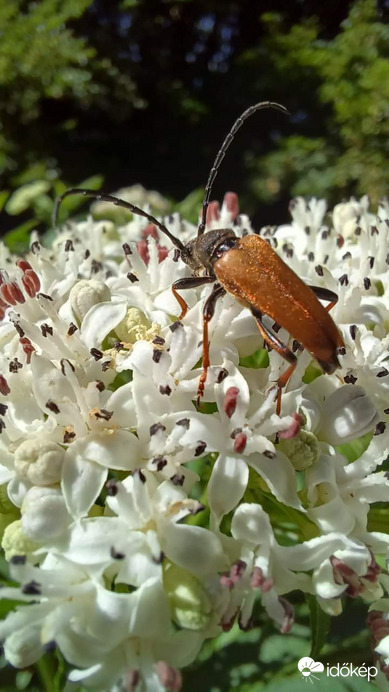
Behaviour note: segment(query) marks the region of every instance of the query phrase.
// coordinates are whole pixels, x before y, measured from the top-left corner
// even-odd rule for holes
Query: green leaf
[[[196,225],[198,223],[199,213],[202,203],[204,194],[204,190],[202,188],[198,188],[192,192],[179,203],[175,205],[175,209],[186,219],[187,219]]]
[[[369,532],[380,532],[387,533],[389,524],[389,508],[386,506],[374,506],[370,508],[368,516],[368,528]]]
[[[37,223],[36,218],[31,220],[27,221],[16,228],[12,230],[5,234],[3,240],[11,252],[17,254],[21,254],[27,251],[29,247],[29,231],[35,227]]]
[[[53,169],[49,169],[45,161],[37,161],[37,162],[29,166],[20,173],[13,177],[11,182],[14,187],[18,188],[26,184],[31,184],[38,180],[51,180],[57,176],[57,172]]]
[[[267,349],[259,349],[252,354],[252,355],[240,358],[239,365],[244,367],[258,369],[264,368],[268,367],[269,363],[269,355]]]
[[[25,603],[21,601],[14,600],[8,599],[0,599],[0,617],[3,621],[9,613],[13,611],[18,607],[25,607]]]
[[[33,203],[34,213],[37,218],[41,221],[49,223],[51,222],[51,220],[54,204],[53,200],[48,194],[44,194],[35,199]]]
[[[59,218],[60,222],[72,214],[80,206],[85,203],[85,198],[82,194],[67,197],[61,204]],[[99,191],[104,179],[102,175],[94,175],[82,181],[74,187],[81,189],[89,189]],[[63,195],[63,192],[59,193]]]
[[[330,616],[321,609],[315,597],[311,595],[307,595],[307,602],[309,607],[311,631],[312,635],[312,640],[310,656],[315,660],[319,658],[321,650],[326,640],[331,622]]]
[[[22,671],[18,671],[16,675],[16,689],[19,690],[24,690],[29,688],[33,675],[32,671],[24,670]]]
[[[306,384],[308,384],[323,374],[321,369],[317,364],[316,362],[312,362],[307,368],[302,378],[302,381]]]
[[[365,452],[369,445],[372,438],[372,433],[366,433],[366,434],[357,439],[350,442],[346,444],[336,446],[336,450],[343,454],[347,458],[350,463],[358,459]]]
[[[4,206],[5,203],[9,196],[9,191],[5,190],[0,192],[0,212]]]
[[[31,204],[36,198],[45,193],[50,189],[50,182],[43,180],[38,180],[24,185],[13,193],[5,205],[5,209],[9,215],[17,215],[28,209]]]
[[[108,388],[110,391],[114,392],[120,387],[132,381],[133,374],[131,370],[124,370],[121,372],[116,374],[115,378]]]
[[[104,176],[99,174],[97,174],[92,176],[81,181],[77,187],[88,189],[97,190],[99,190],[104,180]]]

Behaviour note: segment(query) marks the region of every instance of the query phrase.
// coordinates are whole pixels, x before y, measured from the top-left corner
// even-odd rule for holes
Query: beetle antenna
[[[210,171],[206,186],[202,207],[202,216],[197,235],[199,236],[203,234],[206,226],[206,216],[213,184],[217,175],[220,166],[228,148],[233,140],[236,133],[247,119],[257,111],[266,108],[272,108],[280,111],[286,114],[290,114],[288,110],[280,104],[275,102],[265,101],[256,104],[250,107],[238,117],[222,144],[217,154],[212,167]]]
[[[113,203],[116,206],[122,207],[129,210],[134,214],[141,216],[145,218],[167,236],[177,248],[181,251],[185,248],[184,244],[169,231],[164,224],[158,221],[155,217],[129,202],[120,199],[111,195],[86,189],[72,188],[64,192],[57,200],[54,208],[53,217],[53,227],[57,226],[59,210],[61,204],[66,197],[73,195],[81,195],[85,197],[90,197],[99,201],[104,201]]]

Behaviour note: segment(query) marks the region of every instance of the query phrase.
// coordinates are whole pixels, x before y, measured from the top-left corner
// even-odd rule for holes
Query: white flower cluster
[[[138,216],[119,228],[112,222],[67,223],[48,249],[34,239],[27,257],[19,260],[0,248],[0,473],[3,546],[16,587],[3,587],[2,596],[22,603],[0,625],[6,658],[15,668],[33,665],[54,643],[73,668],[68,679],[105,691],[124,679],[128,689],[180,689],[180,669],[194,660],[204,640],[238,623],[249,628],[257,599],[283,633],[293,625],[293,608],[284,596],[295,589],[314,595],[326,613],[339,614],[343,596],[359,596],[374,604],[374,613],[385,610],[389,581],[381,569],[388,555],[389,535],[368,528],[370,504],[389,500],[389,479],[378,468],[387,458],[389,446],[389,299],[388,208],[380,205],[377,217],[369,212],[366,198],[336,206],[329,226],[323,225],[326,209],[324,201],[296,199],[291,206],[292,224],[260,231],[307,284],[324,286],[340,296],[331,313],[346,343],[339,356],[341,368],[332,375],[323,375],[306,351],[299,354],[298,365],[282,396],[281,415],[277,415],[273,383],[286,368],[277,352],[266,352],[252,315],[229,294],[219,301],[210,326],[210,367],[202,405],[194,404],[201,370],[202,306],[210,287],[185,292],[190,309],[182,322],[177,321],[180,309],[170,289],[173,281],[190,274],[169,241]],[[253,233],[248,218],[238,213],[236,196],[227,194],[222,209],[211,203],[207,228],[233,227],[237,235]],[[194,236],[197,229],[176,215],[164,220],[171,231],[185,241]],[[389,664],[389,637],[376,637],[383,666]],[[289,337],[281,328],[277,334],[286,344]]]

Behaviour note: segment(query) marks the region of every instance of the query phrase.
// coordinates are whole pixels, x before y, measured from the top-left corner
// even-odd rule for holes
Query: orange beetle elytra
[[[69,195],[79,194],[99,200],[111,202],[145,218],[167,236],[180,252],[182,260],[192,269],[193,276],[177,280],[172,284],[172,290],[181,308],[180,321],[185,315],[189,306],[178,292],[210,283],[215,284],[203,307],[203,369],[199,383],[197,397],[198,403],[203,395],[209,364],[209,350],[208,325],[214,313],[217,300],[228,292],[252,312],[264,341],[284,357],[290,365],[277,381],[278,389],[277,412],[280,413],[281,391],[288,381],[297,363],[296,355],[263,323],[263,315],[267,315],[284,328],[315,358],[326,373],[332,373],[339,365],[337,354],[338,349],[344,347],[344,342],[328,311],[337,301],[336,294],[322,287],[307,286],[285,263],[264,239],[256,235],[237,237],[232,229],[220,229],[205,231],[207,211],[212,187],[222,160],[237,131],[246,119],[258,110],[265,108],[272,108],[288,113],[282,105],[272,102],[261,102],[250,107],[236,120],[218,152],[210,172],[205,189],[201,219],[196,237],[185,245],[168,230],[165,225],[143,210],[130,203],[105,193],[75,188],[69,189],[57,200],[54,212],[54,226],[57,222],[60,204]],[[320,302],[319,298],[330,302],[326,309]]]

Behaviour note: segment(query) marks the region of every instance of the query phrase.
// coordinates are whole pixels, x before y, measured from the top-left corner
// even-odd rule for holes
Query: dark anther
[[[155,363],[159,363],[161,359],[162,353],[163,352],[159,349],[154,349],[153,352],[152,358]]]
[[[127,273],[127,278],[132,282],[130,283],[134,283],[140,280],[138,278],[135,274],[131,273],[133,272],[128,272],[130,273]]]
[[[202,441],[199,441],[194,453],[194,456],[197,457],[201,455],[205,450],[207,445],[206,446],[206,442]]]
[[[72,431],[65,430],[63,437],[63,443],[66,444],[71,443],[76,436],[76,432]]]
[[[109,411],[104,409],[100,409],[94,413],[96,419],[102,419],[108,421],[109,421],[113,414],[113,411]]]
[[[156,457],[152,460],[152,462],[155,466],[156,464],[157,471],[162,471],[162,470],[167,464],[167,460],[161,455]]]
[[[65,358],[62,358],[60,362],[61,366],[61,370],[64,376],[66,374],[65,371],[65,364],[67,364],[73,372],[75,371],[75,367],[71,362],[71,361]]]
[[[177,421],[176,420],[176,425],[178,425],[184,427],[185,429],[189,429],[190,425],[190,419],[186,418],[184,418]]]
[[[185,480],[185,476],[181,474],[174,474],[170,479],[171,482],[176,486],[183,486]]]
[[[357,327],[355,324],[352,324],[349,329],[350,333],[352,339],[355,340],[356,337]]]
[[[369,277],[364,277],[363,281],[365,290],[369,290],[371,286],[371,281]]]
[[[386,424],[385,423],[381,421],[382,422],[377,423],[374,433],[375,436],[382,434],[383,434],[386,428]]]
[[[41,595],[41,585],[33,579],[32,581],[24,585],[21,590],[23,594],[30,595]]]
[[[158,422],[150,426],[149,430],[150,436],[156,435],[155,434],[159,431],[165,431],[166,429],[166,425],[165,427],[162,423]]]
[[[174,322],[169,326],[169,329],[173,332],[174,332],[178,329],[183,327],[182,323],[178,320]]]
[[[228,375],[228,371],[225,368],[221,368],[218,373],[216,381],[219,385]]]
[[[100,360],[103,356],[103,352],[96,348],[89,349],[92,356],[93,356],[96,361]]]
[[[51,400],[48,400],[45,405],[50,411],[56,414],[60,413],[60,410],[56,403]]]
[[[111,479],[107,481],[106,485],[107,495],[113,497],[117,495],[119,489],[117,481],[113,479]]]
[[[42,323],[40,327],[41,329],[42,335],[47,338],[47,334],[53,335],[53,328],[49,325],[45,323]]]
[[[111,557],[116,560],[122,560],[125,558],[125,554],[120,552],[116,551],[114,547],[111,547],[110,552]]]
[[[91,266],[91,272],[92,274],[96,274],[97,273],[103,269],[103,264],[100,262],[94,259],[92,259]]]
[[[9,364],[9,371],[12,373],[17,373],[23,366],[23,364],[15,357]]]

